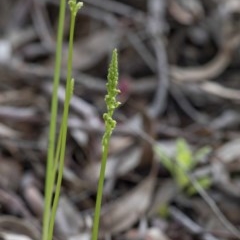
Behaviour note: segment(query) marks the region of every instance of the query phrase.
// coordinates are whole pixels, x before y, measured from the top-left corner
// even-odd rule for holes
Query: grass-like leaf
[[[69,41],[69,46],[66,87],[65,96],[64,107],[60,129],[57,144],[56,148],[55,143],[56,127],[58,107],[58,96],[57,96],[59,84],[61,61],[62,48],[63,34],[65,11],[65,0],[61,0],[60,6],[59,21],[57,44],[56,53],[56,59],[54,77],[54,81],[52,99],[52,103],[50,124],[49,143],[47,163],[47,169],[45,191],[45,196],[44,211],[42,240],[52,240],[53,236],[53,231],[57,208],[59,200],[64,164],[67,130],[68,120],[69,106],[72,94],[73,94],[74,81],[72,78],[72,68],[73,46],[73,40],[75,24],[75,20],[77,12],[82,6],[81,2],[77,3],[76,0],[70,0],[69,3],[71,14],[70,30]],[[54,186],[55,188],[55,194],[54,191]]]

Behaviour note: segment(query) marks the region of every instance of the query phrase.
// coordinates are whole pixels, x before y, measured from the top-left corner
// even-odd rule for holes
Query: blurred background
[[[117,47],[119,55],[119,100],[122,104],[117,110],[115,116],[118,124],[111,141],[106,177],[101,222],[101,239],[142,240],[240,239],[240,211],[239,207],[240,195],[240,84],[239,80],[240,52],[240,0],[84,0],[84,6],[77,16],[74,48],[73,75],[75,79],[75,88],[70,107],[67,148],[61,198],[57,214],[55,237],[60,240],[89,240],[101,157],[101,140],[104,130],[102,116],[106,109],[104,100],[107,71],[112,50]],[[0,238],[6,240],[40,240],[48,131],[53,74],[54,70],[56,36],[58,21],[59,0],[0,0]],[[66,72],[68,37],[70,17],[67,9],[65,21],[61,82],[59,93],[59,107],[61,112],[63,106]]]

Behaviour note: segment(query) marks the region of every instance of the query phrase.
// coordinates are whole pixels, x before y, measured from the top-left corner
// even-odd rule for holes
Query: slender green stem
[[[75,23],[75,19],[77,12],[82,6],[81,2],[77,3],[76,0],[70,0],[69,3],[71,14],[70,36],[69,43],[69,50],[67,72],[67,77],[65,97],[64,108],[61,125],[60,131],[59,133],[57,147],[55,146],[56,124],[57,120],[58,98],[58,92],[60,73],[61,63],[61,59],[63,36],[64,23],[65,15],[65,8],[66,0],[61,0],[60,4],[59,15],[59,21],[57,41],[56,54],[56,58],[52,99],[51,116],[49,136],[49,145],[47,161],[47,169],[45,189],[45,204],[43,222],[43,229],[42,240],[52,240],[53,236],[53,231],[56,214],[57,207],[59,199],[62,179],[64,164],[65,151],[66,147],[67,124],[70,100],[72,95],[74,82],[73,79],[71,81],[72,67],[73,43],[73,39]],[[55,194],[53,194],[55,183],[56,180],[56,187]]]
[[[93,227],[92,232],[92,240],[98,240],[99,224],[100,216],[104,182],[106,165],[107,161],[108,151],[110,138],[113,131],[116,125],[116,121],[112,118],[114,111],[120,104],[116,99],[117,94],[120,92],[117,88],[118,80],[118,66],[117,51],[115,48],[112,55],[112,59],[109,67],[108,74],[107,91],[108,92],[105,98],[106,105],[108,111],[103,116],[105,123],[105,132],[102,139],[102,156],[100,174],[98,183],[97,196],[95,210]]]
[[[51,199],[53,193],[51,187],[51,175],[53,167],[54,156],[55,146],[56,124],[58,107],[58,98],[57,96],[60,76],[61,62],[62,46],[63,38],[63,34],[65,15],[65,10],[66,0],[61,0],[60,4],[59,13],[58,34],[57,34],[56,57],[55,67],[54,74],[54,80],[52,97],[51,112],[50,124],[49,137],[49,143],[47,158],[47,170],[45,186],[45,200],[44,207],[42,240],[48,240],[48,232],[49,222],[51,211]]]
[[[103,148],[100,173],[98,184],[97,198],[96,201],[94,217],[93,227],[92,236],[92,240],[96,240],[98,239],[99,225],[100,215],[101,211],[101,207],[103,191],[104,182],[106,165],[107,161],[108,152],[109,144],[109,138],[106,142],[106,144]]]
[[[64,162],[66,145],[67,127],[68,114],[69,110],[69,105],[72,93],[70,92],[72,91],[70,87],[68,90],[68,92],[66,92],[66,98],[64,104],[64,110],[62,122],[62,127],[61,125],[62,131],[61,144],[60,151],[58,169],[58,173],[56,183],[56,188],[53,203],[52,209],[52,213],[50,218],[49,229],[49,235],[53,235],[54,224],[56,215],[57,208],[59,200],[60,193],[62,180],[63,173],[64,167]]]
[[[60,129],[56,151],[54,157],[54,163],[52,169],[53,169],[52,172],[49,185],[50,185],[51,191],[52,192],[53,192],[54,184],[56,179],[56,175],[60,166],[60,157],[62,146],[63,130],[65,122],[64,123],[64,118],[62,117]],[[74,14],[71,14],[71,18],[70,35],[70,41],[72,41],[72,43],[69,42],[69,50],[68,64],[67,77],[66,88],[64,105],[64,109],[66,109],[66,107],[68,100],[68,94],[67,94],[70,90],[70,85],[69,87],[70,82],[71,72],[72,60],[72,56],[73,52],[70,48],[73,48],[73,37],[71,37],[73,34],[74,28],[74,24],[72,24],[73,19],[75,19],[73,15]],[[53,198],[53,194],[52,194],[50,202],[52,203]],[[51,213],[51,218],[52,220],[54,216],[52,214],[54,213]]]
[[[62,123],[61,123],[59,135],[58,136],[56,152],[55,151],[54,159],[53,168],[50,181],[49,182],[49,191],[52,193],[51,196],[50,202],[52,203],[53,199],[54,188],[57,174],[59,165],[60,154],[62,141],[63,132],[63,128]],[[50,216],[51,218],[51,214],[52,214],[51,212]]]
[[[74,29],[75,27],[75,22],[77,7],[76,2],[69,2],[70,7],[71,11],[70,32],[69,39],[69,45],[68,49],[69,51],[68,55],[67,78],[65,95],[64,108],[59,139],[59,144],[57,148],[55,163],[56,164],[58,165],[58,171],[55,194],[54,196],[52,210],[50,218],[49,227],[49,236],[53,235],[54,224],[56,215],[57,208],[59,200],[60,193],[63,173],[66,144],[67,130],[68,121],[69,105],[73,90],[73,85],[74,83],[73,78],[71,81],[72,69],[73,46]]]

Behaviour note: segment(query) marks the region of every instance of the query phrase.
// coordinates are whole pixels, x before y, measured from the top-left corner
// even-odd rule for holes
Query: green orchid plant
[[[195,188],[191,184],[189,178],[186,173],[190,173],[194,168],[198,162],[206,156],[211,150],[209,147],[204,147],[200,149],[194,153],[191,151],[190,147],[187,142],[183,139],[177,139],[176,144],[176,153],[174,159],[172,159],[165,154],[164,152],[159,146],[155,145],[153,149],[160,159],[165,168],[169,171],[175,180],[180,189],[185,189],[188,194],[195,194],[196,192]],[[197,180],[202,188],[206,189],[210,187],[212,183],[210,178],[207,176],[205,176]]]
[[[97,240],[98,238],[99,226],[99,222],[101,210],[101,206],[103,190],[106,166],[107,162],[108,151],[110,138],[114,129],[116,125],[116,121],[113,118],[113,114],[115,110],[120,104],[116,99],[117,95],[121,91],[117,89],[118,81],[118,64],[117,51],[118,50],[114,49],[108,72],[108,81],[106,85],[107,87],[107,94],[105,98],[107,109],[107,113],[104,113],[103,117],[105,124],[105,132],[102,139],[102,156],[100,174],[98,183],[97,196],[95,210],[93,227],[92,234],[92,240]]]
[[[57,208],[59,200],[63,174],[67,132],[69,107],[74,88],[74,80],[72,76],[73,40],[74,35],[75,23],[77,13],[84,4],[75,0],[68,1],[71,14],[69,40],[68,54],[67,75],[65,97],[64,106],[60,128],[57,141],[55,139],[57,126],[58,104],[58,93],[60,74],[62,49],[65,12],[65,0],[61,0],[59,12],[59,20],[55,60],[54,81],[53,86],[51,112],[49,136],[49,143],[47,159],[47,168],[45,188],[45,197],[43,221],[42,240],[52,240]],[[94,222],[92,234],[92,240],[98,240],[99,224],[104,181],[108,152],[110,138],[117,122],[113,119],[114,110],[121,104],[116,99],[117,95],[120,91],[117,89],[118,81],[118,63],[117,50],[114,49],[108,72],[107,93],[105,100],[107,107],[107,112],[103,116],[105,124],[105,132],[102,139],[102,158],[100,174],[98,185],[96,204],[94,218]]]

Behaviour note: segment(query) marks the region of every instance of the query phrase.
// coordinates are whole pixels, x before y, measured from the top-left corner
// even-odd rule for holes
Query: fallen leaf
[[[138,221],[143,214],[145,214],[151,203],[151,200],[155,184],[155,177],[151,175],[143,180],[142,182],[131,191],[126,194],[118,199],[114,202],[110,203],[106,208],[102,214],[100,220],[100,224],[101,234],[115,234],[119,232],[123,231],[127,229]]]

